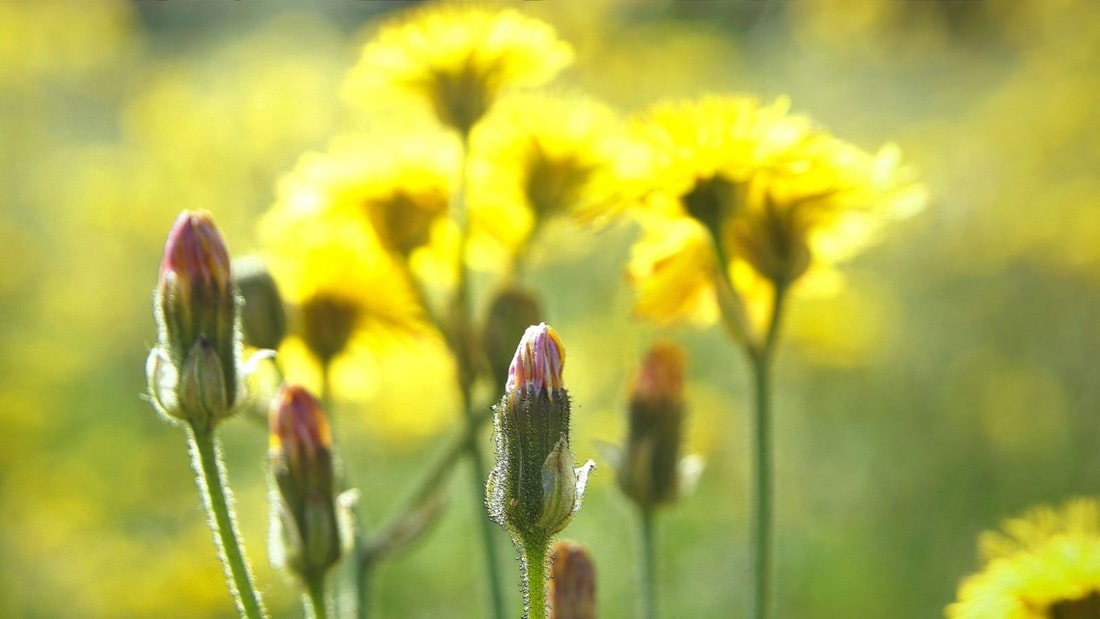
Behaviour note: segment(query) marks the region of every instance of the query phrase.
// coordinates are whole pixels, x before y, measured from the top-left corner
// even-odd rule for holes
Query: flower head
[[[471,186],[471,209],[480,226],[502,244],[514,251],[545,221],[557,215],[571,214],[582,219],[591,218],[593,212],[608,207],[619,188],[614,175],[625,145],[618,132],[618,120],[609,108],[595,101],[578,97],[555,97],[543,94],[524,93],[510,96],[501,101],[474,134],[471,150],[475,158]]]
[[[574,470],[569,438],[570,401],[561,377],[565,351],[556,333],[546,323],[528,328],[521,340],[511,366],[504,396],[495,408],[494,423],[497,448],[497,463],[487,482],[487,506],[492,519],[507,529],[521,546],[546,544],[552,536],[566,527],[580,507],[592,462]]]
[[[887,147],[874,156],[831,136],[802,117],[789,115],[785,98],[765,107],[751,99],[735,97],[709,97],[696,102],[659,104],[638,119],[634,126],[635,137],[649,151],[648,161],[637,172],[650,182],[642,191],[638,213],[647,232],[634,252],[634,280],[642,285],[638,312],[665,321],[687,314],[714,314],[713,309],[700,310],[680,301],[661,307],[652,301],[655,297],[692,298],[712,304],[713,294],[701,294],[716,273],[730,277],[745,265],[775,285],[791,285],[814,266],[827,267],[862,248],[885,220],[915,212],[923,202],[923,189],[913,182],[911,171],[901,165],[896,147]],[[675,243],[660,242],[664,229],[679,240]],[[669,276],[672,264],[691,271]],[[677,255],[676,244],[690,253],[690,260]],[[697,240],[702,237],[713,248],[706,252]]]
[[[158,342],[151,352],[147,364],[148,383],[152,400],[158,411],[169,417],[184,420],[204,429],[213,427],[216,422],[232,414],[242,390],[240,384],[240,316],[238,294],[233,282],[228,249],[208,212],[182,212],[168,235],[155,296],[154,311],[158,326]]]
[[[341,546],[335,499],[330,430],[319,403],[302,387],[286,386],[273,402],[269,418],[269,464],[279,499],[273,507],[273,524],[281,529],[275,555],[276,560],[306,579],[323,574],[340,558]]]
[[[364,48],[359,62],[348,79],[348,95],[354,99],[368,100],[393,95],[417,98],[428,103],[442,123],[466,134],[490,108],[501,93],[510,88],[538,86],[548,81],[572,61],[572,49],[559,39],[550,26],[513,10],[491,11],[477,8],[431,7],[386,24]]]
[[[585,547],[575,542],[561,541],[553,545],[551,557],[551,576],[549,583],[550,619],[593,619],[597,616],[596,591],[596,574],[592,557]]]
[[[1063,617],[1096,617],[1100,608],[1100,503],[1093,499],[1070,500],[1058,510],[1047,506],[1032,509],[1023,516],[1006,521],[1001,532],[986,532],[980,537],[979,546],[986,563],[981,571],[965,578],[959,586],[958,600],[945,609],[949,619],[1047,619]]]

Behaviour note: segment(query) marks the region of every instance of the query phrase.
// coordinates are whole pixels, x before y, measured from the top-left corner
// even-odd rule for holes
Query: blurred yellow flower
[[[573,53],[570,45],[558,39],[551,26],[513,10],[491,11],[479,8],[446,6],[423,9],[384,25],[364,48],[359,62],[348,77],[345,94],[353,101],[371,101],[394,96],[415,98],[428,103],[441,122],[466,134],[489,109],[500,94],[511,87],[534,87],[547,82],[572,61]]]
[[[887,147],[874,156],[825,133],[805,118],[788,114],[788,102],[783,98],[768,107],[743,97],[708,97],[696,102],[658,104],[635,121],[633,129],[639,144],[648,150],[648,161],[638,169],[641,181],[639,214],[647,234],[635,249],[632,273],[641,290],[638,313],[665,321],[690,312],[687,299],[702,299],[700,295],[685,296],[685,274],[673,277],[670,268],[698,270],[687,280],[708,288],[714,272],[727,272],[751,311],[756,293],[767,294],[768,283],[787,285],[801,278],[812,266],[827,267],[864,246],[887,215],[907,215],[921,206],[924,190],[910,180],[910,172],[900,165],[897,148]],[[692,259],[678,259],[668,254],[671,244],[653,239],[664,234],[684,239],[685,220],[697,225],[692,244],[683,246]],[[652,298],[664,295],[677,298],[662,304],[652,302]],[[699,243],[712,246],[708,253],[699,248]],[[721,260],[721,269],[716,270],[714,260]]]
[[[946,616],[950,619],[1020,619],[1087,618],[1100,616],[1100,506],[1095,499],[1080,498],[1069,501],[1059,510],[1046,506],[1033,509],[1021,517],[1008,520],[1003,525],[1004,532],[984,532],[979,540],[980,553],[986,561],[982,571],[965,578],[958,589],[958,601],[946,607]]]
[[[344,350],[350,338],[358,332],[379,336],[420,331],[424,326],[424,311],[404,264],[378,243],[368,220],[340,212],[296,212],[281,202],[261,222],[261,237],[272,273],[288,301],[300,308],[300,320],[296,330],[303,336],[312,351],[323,361],[328,361]]]
[[[474,225],[511,250],[516,252],[536,232],[540,224],[553,216],[566,213],[582,214],[605,204],[615,193],[614,171],[624,143],[618,131],[618,120],[609,108],[594,100],[578,97],[557,97],[543,94],[523,93],[504,98],[473,134],[471,146],[472,167],[469,197]]]
[[[280,207],[295,213],[366,218],[378,242],[387,250],[405,257],[430,241],[435,227],[445,220],[459,169],[458,143],[442,134],[428,134],[389,136],[346,136],[336,141],[327,153],[311,153],[302,157],[297,168],[282,181],[280,187]]]

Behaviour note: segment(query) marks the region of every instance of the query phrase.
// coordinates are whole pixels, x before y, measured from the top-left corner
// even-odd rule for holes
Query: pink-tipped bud
[[[302,387],[286,386],[273,402],[270,415],[269,456],[271,471],[280,499],[273,507],[273,523],[282,532],[276,539],[280,546],[273,549],[273,559],[277,565],[286,567],[306,580],[322,576],[339,560],[342,548],[334,488],[334,477],[329,426],[318,401]]]
[[[562,377],[565,355],[564,347],[555,331],[544,322],[527,328],[521,339],[510,366],[505,391],[509,392],[520,390],[533,391],[536,396],[546,391],[552,400],[556,391],[560,392],[563,387]]]
[[[187,421],[198,428],[208,429],[234,411],[241,389],[239,382],[240,365],[239,302],[232,275],[228,250],[209,213],[184,211],[176,220],[168,236],[160,269],[155,302],[155,314],[158,325],[158,343],[150,358],[157,358],[156,372],[150,374],[150,388],[159,409],[166,416]],[[185,385],[179,382],[200,369],[192,362],[200,362],[204,380]],[[218,381],[210,374],[216,370],[222,374]],[[185,387],[191,390],[183,397],[178,392]],[[195,350],[200,350],[202,357],[196,357]],[[212,402],[225,403],[211,407]]]

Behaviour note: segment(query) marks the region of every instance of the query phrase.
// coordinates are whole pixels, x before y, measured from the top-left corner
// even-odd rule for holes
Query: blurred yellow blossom
[[[543,94],[525,93],[504,98],[473,134],[471,148],[472,164],[470,202],[475,225],[512,251],[519,251],[544,221],[556,215],[589,211],[612,198],[615,192],[614,171],[624,144],[618,129],[618,120],[610,109],[597,101],[580,97],[560,97]]]
[[[889,146],[874,156],[832,137],[802,117],[790,115],[784,98],[767,107],[750,98],[711,96],[695,102],[660,103],[636,120],[634,131],[640,143],[649,149],[649,160],[641,172],[652,183],[642,193],[640,215],[646,234],[634,250],[632,276],[640,291],[637,313],[660,320],[671,320],[684,315],[706,316],[707,310],[692,309],[689,305],[708,296],[699,292],[712,286],[713,272],[726,273],[751,310],[759,295],[768,293],[767,281],[785,286],[802,277],[812,265],[829,266],[864,245],[885,214],[907,214],[919,208],[924,191],[909,180],[910,172],[900,166],[897,149]],[[654,301],[661,296],[671,297],[665,302]]]
[[[534,87],[547,82],[572,61],[573,53],[570,45],[558,39],[551,26],[513,10],[492,11],[480,8],[444,6],[422,9],[387,23],[364,48],[359,62],[347,79],[345,93],[353,101],[371,101],[395,96],[404,99],[410,97],[428,103],[441,122],[466,134],[489,109],[500,94],[512,87]]]
[[[984,532],[979,540],[979,549],[986,563],[981,571],[964,579],[959,587],[958,600],[946,608],[948,619],[1045,619],[1063,617],[1094,617],[1100,615],[1100,506],[1095,499],[1080,498],[1069,501],[1059,509],[1044,506],[1032,509],[1021,517],[1005,521],[1002,532]]]

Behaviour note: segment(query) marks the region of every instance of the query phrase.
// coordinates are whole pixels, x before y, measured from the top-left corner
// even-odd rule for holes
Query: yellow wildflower
[[[557,97],[541,94],[519,94],[503,99],[473,135],[471,151],[474,158],[470,194],[471,210],[479,228],[510,249],[517,250],[545,220],[559,214],[587,212],[611,197],[615,185],[612,175],[623,141],[618,137],[616,117],[608,107],[590,99]]]
[[[289,303],[299,306],[301,319],[298,329],[312,351],[324,362],[343,352],[352,336],[361,331],[377,335],[418,330],[423,327],[424,311],[405,267],[395,255],[387,251],[378,243],[368,220],[344,213],[296,211],[282,203],[266,215],[261,225],[261,234],[272,273]]]
[[[430,7],[384,25],[364,48],[359,62],[347,79],[346,92],[350,99],[369,101],[394,96],[415,98],[428,102],[441,122],[466,134],[489,109],[500,94],[511,87],[534,87],[547,82],[572,61],[573,54],[570,46],[559,39],[549,25],[513,10],[491,11],[478,8]]]
[[[312,153],[304,156],[295,170],[281,182],[282,207],[295,212],[364,217],[371,225],[379,243],[386,249],[405,257],[431,239],[434,228],[446,220],[452,189],[456,185],[459,163],[459,151],[455,142],[437,133],[396,137],[374,136],[349,136],[337,141],[327,153]]]
[[[919,208],[923,195],[899,163],[896,148],[888,147],[874,157],[825,133],[804,118],[790,115],[785,98],[765,107],[752,99],[737,97],[709,97],[693,103],[658,104],[639,119],[633,128],[640,144],[649,150],[648,161],[638,173],[649,182],[641,191],[642,215],[648,234],[635,249],[634,264],[652,264],[659,268],[635,270],[635,281],[658,275],[660,281],[646,282],[637,307],[640,314],[667,321],[688,312],[683,279],[664,272],[670,264],[684,270],[690,262],[698,270],[687,279],[708,288],[714,273],[728,273],[734,286],[759,278],[745,276],[746,265],[770,283],[787,285],[802,277],[811,266],[829,266],[864,245],[885,214],[906,214]],[[712,250],[708,255],[691,244],[691,261],[649,254],[651,246],[667,252],[670,245],[653,240],[665,231],[683,238],[684,220],[697,225]],[[747,290],[739,290],[750,310],[756,301],[750,295],[767,289],[754,281]],[[663,307],[646,300],[663,295],[677,298]],[[701,299],[706,295],[693,294],[690,298]]]
[[[1021,517],[1009,520],[1003,524],[1004,532],[985,532],[978,541],[985,563],[981,571],[964,579],[959,588],[957,601],[946,608],[948,619],[1050,619],[1064,617],[1100,617],[1100,505],[1095,500],[1082,498],[1069,501],[1059,510],[1045,506],[1033,509]]]

